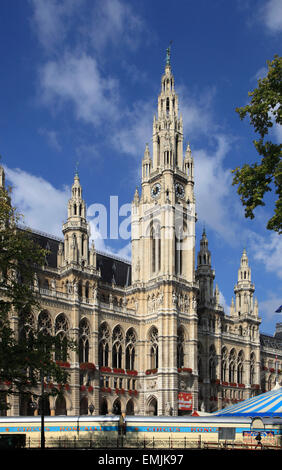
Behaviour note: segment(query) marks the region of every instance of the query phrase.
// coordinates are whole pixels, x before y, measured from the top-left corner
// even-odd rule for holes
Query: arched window
[[[183,327],[179,327],[177,335],[177,366],[178,368],[182,368],[184,365],[184,332]]]
[[[118,415],[122,414],[121,413],[121,405],[120,400],[118,397],[113,404],[113,409],[112,407],[113,414]]]
[[[181,217],[177,217],[176,219],[175,234],[175,274],[177,275],[181,275],[183,270],[183,251],[185,246],[185,242],[187,234],[187,227],[183,225],[183,221]]]
[[[157,369],[158,367],[158,331],[156,327],[152,327],[149,334],[150,350],[150,368],[153,369]]]
[[[255,383],[255,356],[253,352],[250,357],[250,383],[251,385]]]
[[[86,319],[82,319],[79,326],[79,362],[83,363],[84,362],[89,362],[89,347],[90,329],[88,321]]]
[[[66,361],[67,359],[67,339],[68,323],[66,318],[64,314],[59,314],[56,319],[55,324],[56,346],[55,355],[55,359],[57,360]]]
[[[234,349],[232,349],[229,356],[229,382],[235,382],[235,368],[236,354]]]
[[[52,326],[51,317],[48,311],[45,310],[41,312],[40,313],[38,317],[38,331],[44,334],[52,335]]]
[[[126,409],[126,415],[134,415],[134,404],[132,399],[131,399],[127,402]]]
[[[85,296],[87,300],[89,297],[89,282],[87,281],[85,285]]]
[[[108,326],[107,323],[104,323],[100,326],[99,331],[99,366],[108,366],[109,364],[109,349],[110,335],[110,331]]]
[[[244,361],[244,355],[243,351],[240,351],[238,355],[237,375],[237,383],[243,384],[243,377],[244,369],[243,365]]]
[[[203,347],[201,343],[198,343],[198,373],[199,381],[201,382],[203,379],[203,373],[204,375],[202,359],[203,353]]]
[[[148,414],[151,416],[157,416],[158,412],[158,403],[156,398],[152,396],[148,402]]]
[[[121,368],[122,366],[122,356],[123,344],[124,336],[121,328],[119,325],[114,328],[112,338],[112,366],[116,368]]]
[[[166,101],[166,114],[168,115],[169,114],[170,106],[169,98],[167,98]]]
[[[134,370],[135,366],[135,347],[137,339],[136,333],[135,332],[133,328],[131,328],[127,331],[126,336],[126,369],[133,370]]]
[[[153,274],[159,272],[159,271],[161,267],[161,243],[160,232],[160,228],[159,224],[155,224],[157,225],[151,227],[150,233],[151,245],[151,266],[152,272]]]
[[[214,381],[216,378],[216,353],[214,345],[211,345],[209,353],[209,373],[210,381]]]
[[[32,346],[34,336],[35,324],[35,320],[33,314],[24,315],[20,313],[19,318],[19,341],[21,342],[25,342],[30,345],[31,348]]]

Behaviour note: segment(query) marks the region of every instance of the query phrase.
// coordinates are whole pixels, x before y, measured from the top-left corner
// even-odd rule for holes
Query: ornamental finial
[[[168,48],[166,50],[166,65],[170,66],[171,49],[171,47],[172,41],[170,41]]]

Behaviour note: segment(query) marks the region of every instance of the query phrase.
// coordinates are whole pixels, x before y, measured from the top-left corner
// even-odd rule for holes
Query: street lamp
[[[92,402],[89,406],[89,410],[91,415],[91,417],[93,413],[95,408]]]

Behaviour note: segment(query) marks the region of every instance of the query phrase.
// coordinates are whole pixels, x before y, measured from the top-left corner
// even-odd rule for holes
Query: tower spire
[[[171,47],[172,41],[170,41],[168,48],[166,50],[166,66],[170,66],[171,65],[170,61],[171,57]]]

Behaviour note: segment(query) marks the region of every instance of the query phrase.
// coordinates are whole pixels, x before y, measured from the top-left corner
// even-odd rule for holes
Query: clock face
[[[180,183],[176,183],[175,186],[175,192],[177,197],[184,198],[185,194],[185,192],[184,188]]]
[[[152,187],[151,192],[152,197],[156,198],[157,197],[160,195],[161,187],[162,186],[158,183],[157,183]]]

